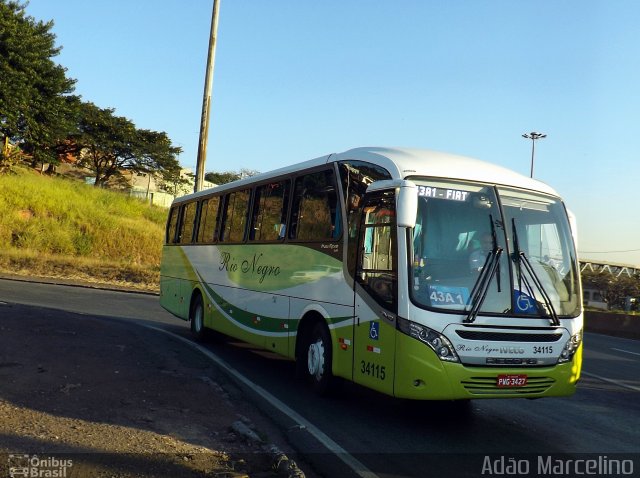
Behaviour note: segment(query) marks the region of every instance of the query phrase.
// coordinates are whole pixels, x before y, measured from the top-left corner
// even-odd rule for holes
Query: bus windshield
[[[440,309],[469,315],[469,321],[476,314],[520,316],[547,316],[557,321],[557,316],[576,316],[579,305],[577,272],[575,268],[575,252],[566,213],[560,199],[509,188],[496,188],[489,185],[460,182],[412,178],[418,186],[418,212],[411,245],[413,262],[410,274],[411,294],[413,302],[423,308]]]
[[[500,187],[498,189],[504,214],[504,220],[511,247],[513,282],[513,312],[525,314],[547,314],[555,312],[561,316],[576,316],[579,312],[578,281],[579,273],[576,268],[577,258],[566,211],[563,204],[558,198]]]

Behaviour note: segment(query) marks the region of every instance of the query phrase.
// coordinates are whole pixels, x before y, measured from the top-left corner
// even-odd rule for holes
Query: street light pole
[[[212,92],[216,42],[218,24],[219,0],[213,0],[212,18],[211,22],[209,44],[202,109],[196,169],[194,188],[194,193],[203,189],[203,182],[204,178],[208,135],[211,99]]]
[[[535,132],[528,133],[522,134],[522,138],[531,139],[532,141],[531,169],[530,176],[533,179],[534,164],[535,148],[535,140],[546,138],[546,134]]]

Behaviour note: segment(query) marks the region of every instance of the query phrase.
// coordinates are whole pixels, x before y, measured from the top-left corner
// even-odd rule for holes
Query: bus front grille
[[[509,396],[519,395],[543,393],[551,387],[555,383],[555,379],[548,377],[528,377],[526,385],[519,387],[511,387],[505,388],[497,386],[497,377],[472,377],[468,379],[460,382],[467,392],[476,395],[511,395]]]
[[[479,331],[457,330],[456,332],[458,336],[467,340],[492,341],[525,342],[557,342],[562,338],[562,334],[552,333],[554,334],[542,333],[511,333],[493,332]]]

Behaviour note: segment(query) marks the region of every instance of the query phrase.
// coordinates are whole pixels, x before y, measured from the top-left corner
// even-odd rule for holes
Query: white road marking
[[[176,339],[181,341],[200,352],[219,366],[241,383],[255,391],[269,403],[303,427],[326,448],[333,453],[356,473],[360,478],[380,478],[375,473],[370,470],[362,463],[350,454],[318,428],[277,398],[261,387],[251,381],[211,351],[190,340],[163,329],[148,325],[140,324],[144,327],[166,334]]]
[[[613,348],[610,349],[613,350],[626,353],[635,355],[640,356],[640,353],[638,353],[621,349]]]
[[[586,372],[583,371],[582,374],[587,376],[592,377],[605,382],[617,385],[617,386],[636,391],[640,392],[640,387],[636,387],[631,385],[624,384],[619,381],[611,379],[594,374]]]

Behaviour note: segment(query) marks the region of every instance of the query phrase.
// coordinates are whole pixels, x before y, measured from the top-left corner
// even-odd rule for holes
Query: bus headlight
[[[572,336],[566,343],[561,353],[559,358],[558,363],[563,363],[567,362],[571,360],[575,354],[581,343],[583,334],[581,329],[580,332]]]
[[[405,334],[420,341],[430,347],[442,361],[455,362],[459,362],[459,359],[450,341],[443,335],[429,328],[411,321],[398,317],[397,319],[398,329]]]

